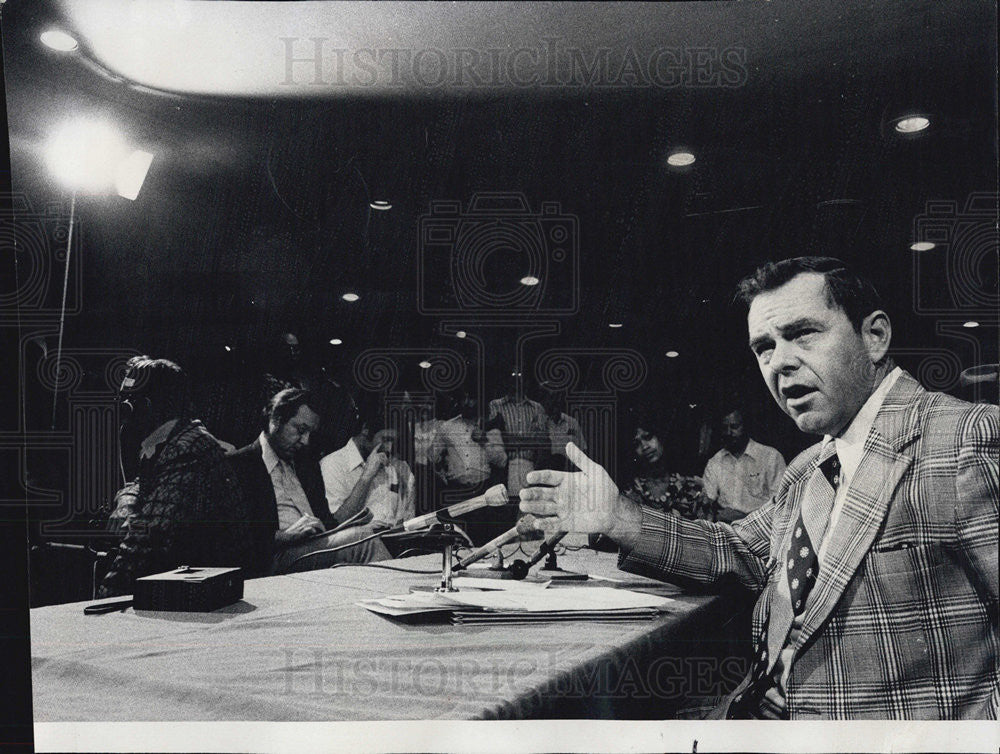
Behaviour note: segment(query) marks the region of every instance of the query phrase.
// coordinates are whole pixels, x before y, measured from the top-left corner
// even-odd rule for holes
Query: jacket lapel
[[[803,623],[795,648],[800,649],[826,620],[872,545],[887,515],[894,492],[913,459],[901,451],[919,436],[919,418],[916,400],[924,390],[914,379],[904,372],[886,397],[866,440],[862,457],[847,492],[840,517],[829,536],[817,580],[803,618]]]

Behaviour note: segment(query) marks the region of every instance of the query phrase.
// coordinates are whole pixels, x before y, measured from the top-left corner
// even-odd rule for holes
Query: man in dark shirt
[[[101,597],[131,593],[136,577],[177,569],[179,565],[251,567],[252,563],[247,512],[232,472],[225,462],[222,448],[201,422],[188,416],[187,379],[179,366],[171,361],[143,356],[131,359],[120,391],[126,423],[141,440],[137,453],[139,457],[138,491],[133,512],[127,523],[127,531],[99,591]]]

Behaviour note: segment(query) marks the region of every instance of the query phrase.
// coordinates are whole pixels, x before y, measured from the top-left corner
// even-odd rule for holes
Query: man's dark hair
[[[749,431],[749,426],[750,418],[742,401],[732,401],[723,403],[720,411],[718,415],[718,423],[721,424],[722,420],[731,414],[738,413],[742,419],[743,425],[745,430]]]
[[[187,376],[179,365],[167,359],[154,359],[146,355],[131,357],[126,364],[126,371],[120,391],[121,398],[133,400],[145,398],[164,415],[183,416],[187,414],[189,394],[189,384]]]
[[[860,332],[863,319],[872,312],[883,308],[880,296],[871,282],[850,270],[843,261],[830,257],[804,256],[763,264],[752,274],[740,281],[736,297],[749,307],[755,296],[777,289],[802,273],[818,273],[824,276],[828,299],[831,306],[844,311],[855,330]]]
[[[269,401],[263,412],[263,430],[268,431],[270,419],[274,419],[279,426],[283,425],[298,413],[301,406],[305,405],[317,413],[319,412],[315,405],[314,397],[312,391],[296,388],[287,388],[276,393]]]
[[[385,426],[385,412],[382,395],[363,394],[356,400],[354,415],[350,424],[350,436],[354,437],[367,428],[373,435]]]

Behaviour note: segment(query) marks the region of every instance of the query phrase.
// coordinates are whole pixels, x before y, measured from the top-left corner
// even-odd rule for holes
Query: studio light
[[[81,193],[100,193],[114,189],[121,197],[136,200],[154,156],[148,152],[130,148],[120,134],[107,123],[97,120],[84,120],[65,124],[53,134],[46,151],[46,162],[53,175],[67,187]]]

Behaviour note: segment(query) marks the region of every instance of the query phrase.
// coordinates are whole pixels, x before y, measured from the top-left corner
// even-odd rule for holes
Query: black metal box
[[[209,568],[184,566],[175,570],[136,579],[133,598],[133,609],[138,610],[196,612],[207,612],[238,602],[243,596],[244,577],[240,568]]]

